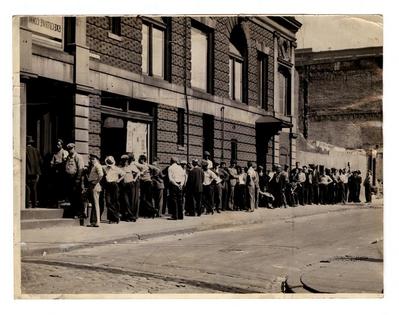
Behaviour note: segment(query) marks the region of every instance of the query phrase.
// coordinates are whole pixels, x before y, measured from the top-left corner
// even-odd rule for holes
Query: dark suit
[[[196,166],[189,172],[186,187],[186,202],[188,202],[187,208],[189,214],[194,215],[195,213],[199,216],[201,215],[202,201],[203,184],[204,178],[204,172],[200,167]]]
[[[41,168],[42,160],[39,151],[34,147],[30,145],[27,145],[26,150],[26,207],[33,206],[31,207],[36,207],[37,203],[37,185],[39,178],[41,174]]]

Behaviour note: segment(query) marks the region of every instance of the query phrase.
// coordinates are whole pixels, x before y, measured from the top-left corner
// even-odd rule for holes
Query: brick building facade
[[[382,151],[383,145],[382,112],[383,78],[383,52],[382,47],[369,47],[363,48],[332,51],[313,52],[309,49],[296,50],[296,69],[298,73],[298,128],[299,132],[298,145],[298,151],[311,151],[309,143],[319,141],[342,148],[354,150],[364,150],[367,156],[364,173],[366,169],[372,169],[376,178],[382,179]]]
[[[24,152],[26,135],[33,136],[43,156],[50,154],[57,138],[75,142],[78,150],[86,159],[90,152],[103,156],[111,154],[118,158],[125,152],[143,153],[148,155],[150,160],[157,156],[165,166],[172,155],[184,159],[201,158],[205,150],[210,151],[215,161],[236,159],[241,166],[248,161],[254,161],[268,168],[277,163],[294,165],[296,157],[296,136],[297,130],[295,86],[295,35],[301,25],[292,17],[130,17],[23,17],[14,19],[14,36],[18,59],[14,67],[15,120],[22,128],[13,135],[20,146],[16,153],[21,159],[20,170],[24,179]]]

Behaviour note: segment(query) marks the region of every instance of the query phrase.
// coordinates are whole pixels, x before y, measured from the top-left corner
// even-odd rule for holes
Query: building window
[[[233,139],[231,141],[231,161],[237,161],[238,155],[238,147],[237,140]]]
[[[213,48],[213,33],[204,27],[200,27],[195,21],[192,21],[191,36],[191,86],[208,92],[212,94],[212,83],[213,79],[212,72],[213,68],[212,64]]]
[[[181,108],[178,109],[177,124],[177,144],[181,146],[184,146],[185,142],[185,110]]]
[[[278,76],[279,93],[278,112],[285,115],[286,116],[290,116],[291,114],[291,96],[290,71],[284,67],[279,67]]]
[[[203,151],[208,151],[211,155],[212,159],[214,156],[214,117],[213,115],[203,114]]]
[[[236,26],[233,30],[230,38],[229,51],[229,97],[234,100],[246,103],[247,99],[247,56],[246,39],[240,26]]]
[[[64,20],[64,30],[65,28],[64,35],[64,42],[65,40],[64,48],[66,52],[72,53],[75,47],[75,41],[76,17],[65,17]]]
[[[110,20],[110,29],[113,34],[120,36],[121,34],[121,17],[111,17]]]
[[[166,32],[166,26],[162,26],[157,24],[153,24],[145,22],[143,22],[142,29],[142,72],[148,75],[162,78],[165,79],[165,62]]]
[[[258,55],[258,86],[259,106],[266,110],[268,109],[268,57],[266,54],[259,52]]]

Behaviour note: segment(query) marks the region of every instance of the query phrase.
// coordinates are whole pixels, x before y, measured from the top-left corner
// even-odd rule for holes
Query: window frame
[[[278,79],[278,84],[280,84],[280,75],[284,76],[286,83],[285,94],[286,92],[285,104],[283,104],[283,111],[279,113],[281,113],[285,116],[291,116],[292,114],[292,106],[291,85],[291,72],[292,70],[285,67],[281,65],[279,65],[278,70],[278,76],[277,81]],[[278,90],[279,94],[278,107],[279,111],[280,111],[280,101],[281,97],[280,92],[280,85]]]
[[[121,18],[122,17],[109,17],[110,32],[113,34],[118,35],[116,36],[121,36],[122,23]]]
[[[170,61],[169,63],[170,55],[170,32],[169,21],[163,22],[163,23],[149,19],[143,19],[142,24],[148,26],[147,50],[147,67],[148,71],[147,73],[142,70],[142,74],[156,78],[166,80],[170,80]],[[154,74],[153,69],[153,29],[163,32],[162,58],[163,58],[162,74],[161,76]],[[143,47],[143,26],[141,31],[142,37],[141,43],[142,47],[142,66],[143,64],[143,59],[144,51],[147,47]]]
[[[269,86],[269,81],[268,83],[269,75],[268,71],[269,63],[269,56],[266,54],[262,52],[258,51],[258,106],[266,110],[268,110],[268,106]]]
[[[232,74],[232,82],[233,80],[232,91],[230,95],[230,85],[229,88],[229,98],[235,101],[243,103],[248,104],[248,54],[247,39],[246,39],[242,29],[237,29],[233,30],[229,40],[229,64],[231,59],[233,62],[233,73],[230,73],[230,63],[229,66],[229,85],[230,83],[230,79]],[[237,62],[241,63],[242,68],[241,85],[241,100],[238,100],[235,96],[235,92],[237,88],[235,83],[236,79],[235,70],[235,63]],[[236,50],[240,55],[233,51]]]
[[[192,82],[190,78],[190,84],[192,88],[197,90],[204,91],[210,94],[214,94],[214,31],[212,28],[205,25],[201,23],[196,20],[191,19],[190,38],[191,41],[191,29],[194,28],[206,34],[207,42],[207,63],[206,86],[206,90],[199,87],[192,86]],[[190,57],[190,62],[193,63],[192,57],[192,53]],[[192,73],[192,68],[190,70]]]

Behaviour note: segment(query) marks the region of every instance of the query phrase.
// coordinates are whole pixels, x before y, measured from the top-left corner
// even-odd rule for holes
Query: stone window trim
[[[257,51],[266,55],[270,56],[271,54],[272,48],[271,48],[267,46],[262,42],[260,42],[256,41],[255,43]]]

